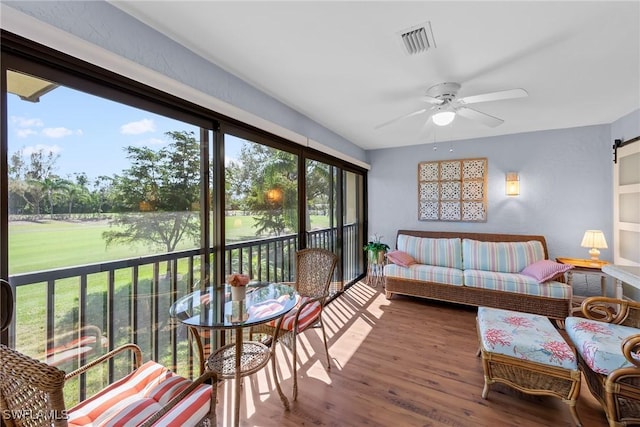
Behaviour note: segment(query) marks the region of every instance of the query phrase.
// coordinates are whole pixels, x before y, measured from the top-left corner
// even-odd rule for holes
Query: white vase
[[[231,297],[233,301],[241,301],[245,299],[246,297],[246,286],[231,286]]]

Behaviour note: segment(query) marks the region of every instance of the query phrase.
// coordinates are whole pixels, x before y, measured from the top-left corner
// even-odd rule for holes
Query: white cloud
[[[122,125],[120,129],[121,133],[124,134],[136,135],[148,132],[152,132],[155,131],[155,123],[150,119],[144,119],[136,122],[132,122]]]
[[[21,138],[25,138],[31,135],[37,134],[37,132],[31,129],[18,129],[16,132],[18,137]]]
[[[63,127],[59,127],[57,128],[46,128],[42,130],[42,134],[45,136],[52,138],[60,138],[74,134],[74,131],[71,130]]]
[[[17,126],[22,128],[37,127],[41,127],[45,124],[40,119],[34,118],[29,118],[18,116],[11,116],[10,121]]]
[[[42,151],[46,153],[50,152],[54,154],[58,154],[63,149],[57,145],[50,145],[38,144],[34,146],[29,146],[22,149],[22,151],[24,156],[29,156],[34,153]]]

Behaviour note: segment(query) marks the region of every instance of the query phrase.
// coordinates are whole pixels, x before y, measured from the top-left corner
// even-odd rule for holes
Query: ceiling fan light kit
[[[435,125],[441,126],[445,126],[451,123],[457,114],[467,119],[481,123],[489,127],[497,127],[505,121],[499,118],[469,107],[466,105],[484,102],[489,102],[526,97],[529,95],[526,90],[518,88],[457,98],[458,91],[461,89],[461,84],[453,82],[445,82],[430,87],[422,98],[423,102],[431,105],[431,108],[424,108],[407,114],[376,126],[376,130],[400,120],[427,112]]]
[[[440,126],[446,126],[453,122],[455,118],[455,112],[451,111],[441,111],[437,113],[436,113],[431,117],[434,124]]]

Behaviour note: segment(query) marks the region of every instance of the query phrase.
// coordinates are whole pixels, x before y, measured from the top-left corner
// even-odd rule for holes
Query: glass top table
[[[299,296],[293,287],[284,284],[257,282],[250,282],[247,286],[246,298],[239,300],[232,300],[229,285],[210,287],[193,292],[177,300],[170,308],[170,315],[190,328],[209,328],[235,331],[235,342],[219,348],[209,356],[206,362],[207,369],[216,372],[220,378],[235,378],[234,415],[234,427],[239,425],[240,382],[242,377],[256,372],[264,367],[270,359],[277,391],[286,409],[289,409],[289,403],[282,391],[278,381],[275,363],[275,344],[283,317],[296,306]],[[243,341],[243,328],[249,327],[276,320],[276,336],[273,337],[271,349],[262,343],[254,341]]]
[[[247,285],[246,299],[238,301],[231,300],[230,286],[211,287],[191,293],[177,300],[170,308],[170,315],[186,325],[196,327],[218,329],[234,329],[248,327],[277,319],[288,312],[295,306],[297,293],[293,287],[284,284],[257,282],[252,282]],[[216,304],[216,302],[224,298],[224,305]]]

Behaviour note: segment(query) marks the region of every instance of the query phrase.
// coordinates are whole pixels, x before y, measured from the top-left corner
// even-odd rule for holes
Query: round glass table
[[[206,362],[207,369],[214,371],[222,378],[235,378],[234,415],[234,425],[239,426],[240,381],[242,377],[256,372],[264,367],[271,360],[276,388],[285,408],[289,410],[289,403],[278,382],[275,360],[275,347],[273,343],[277,342],[277,334],[284,315],[293,309],[297,302],[298,296],[294,288],[285,284],[253,282],[248,285],[245,299],[236,301],[231,299],[230,285],[210,287],[189,294],[177,300],[170,308],[170,315],[191,328],[230,329],[235,330],[235,343],[223,346],[211,353]],[[271,349],[262,343],[254,341],[243,341],[243,328],[277,320],[276,336],[272,340]]]

